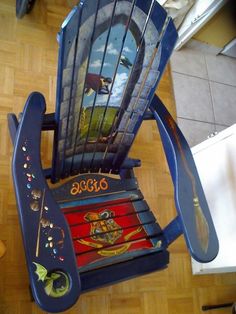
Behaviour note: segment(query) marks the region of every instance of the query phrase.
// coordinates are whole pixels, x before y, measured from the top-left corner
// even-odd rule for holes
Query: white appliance
[[[192,268],[193,274],[202,274],[215,273],[236,272],[236,124],[221,132],[214,137],[207,140],[192,148],[193,155],[199,174],[213,220],[219,240],[219,253],[215,260],[209,263],[203,264],[199,263],[192,259]]]

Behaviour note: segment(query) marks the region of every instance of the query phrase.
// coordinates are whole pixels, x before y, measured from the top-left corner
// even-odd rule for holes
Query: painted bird
[[[133,65],[128,58],[123,55],[122,55],[120,59],[120,64],[127,68],[129,70],[132,65]]]

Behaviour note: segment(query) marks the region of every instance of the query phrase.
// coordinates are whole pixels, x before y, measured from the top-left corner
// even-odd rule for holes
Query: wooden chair
[[[12,168],[16,197],[33,297],[40,307],[49,312],[62,311],[72,306],[83,292],[167,267],[169,260],[168,246],[183,233],[191,255],[200,262],[208,262],[214,259],[218,251],[218,241],[204,194],[189,147],[177,125],[155,93],[156,88],[176,42],[177,34],[172,21],[161,6],[154,0],[84,0],[74,8],[63,23],[58,39],[59,43],[57,98],[55,114],[45,114],[46,108],[45,99],[40,93],[34,92],[29,96],[19,122],[14,114],[8,115],[10,133],[14,146]],[[162,229],[153,215],[140,190],[132,168],[141,166],[140,160],[128,158],[128,153],[143,120],[156,119],[175,188],[176,218]],[[42,169],[40,158],[40,147],[41,131],[54,130],[52,169]],[[54,183],[67,178],[59,187],[50,189],[47,183],[48,178]]]

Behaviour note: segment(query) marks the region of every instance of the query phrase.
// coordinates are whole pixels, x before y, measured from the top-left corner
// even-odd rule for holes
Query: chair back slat
[[[67,168],[69,173],[78,173],[79,169],[77,165],[82,163],[83,157],[83,149],[80,148],[81,153],[82,153],[79,164],[75,157],[78,153],[78,147],[85,144],[81,143],[82,138],[83,140],[82,133],[82,126],[84,123],[84,107],[86,88],[86,80],[90,65],[90,61],[92,57],[92,53],[93,43],[97,35],[97,27],[99,22],[98,19],[98,11],[100,7],[106,1],[100,0],[94,1],[94,4],[96,9],[93,20],[93,30],[91,34],[91,37],[88,43],[89,49],[87,58],[84,63],[84,67],[83,74],[80,78],[81,82],[82,92],[79,101],[80,102],[79,109],[79,113],[77,118],[75,122],[75,125],[73,129],[73,134],[72,145],[73,147],[71,152],[69,152],[69,157],[72,156],[68,164]],[[112,14],[114,14],[115,3]],[[86,139],[87,141],[87,134]]]
[[[81,107],[81,102],[83,95],[84,84],[87,72],[87,67],[88,57],[92,44],[92,37],[94,32],[99,0],[94,0],[92,7],[89,1],[81,2],[71,15],[69,15],[62,28],[60,36],[60,45],[61,57],[59,54],[58,81],[59,88],[57,91],[57,117],[59,122],[56,142],[57,144],[57,154],[53,156],[56,158],[55,169],[55,174],[65,177],[69,175],[71,166],[73,153],[75,152],[74,145],[76,138],[77,130],[80,120],[82,108]],[[60,66],[61,59],[63,59],[63,65]],[[71,31],[75,26],[76,32]]]
[[[55,118],[58,124],[58,130],[54,134],[53,161],[52,174],[53,180],[58,180],[60,177],[61,170],[63,166],[63,162],[65,146],[67,124],[68,118],[70,99],[71,86],[73,86],[72,78],[72,74],[74,62],[74,58],[76,51],[74,40],[76,41],[78,37],[78,33],[81,22],[81,11],[74,8],[64,22],[60,34],[58,35],[59,47],[58,65],[57,92],[56,107]],[[70,50],[70,57],[68,57]],[[66,22],[70,21],[70,23]]]
[[[160,57],[157,47],[162,37],[163,28],[167,21],[168,20],[165,13],[163,15],[163,10],[156,1],[151,1],[147,15],[147,19],[144,25],[137,51],[133,67],[132,68],[123,93],[121,108],[114,120],[112,126],[112,133],[117,131],[115,141],[110,140],[102,160],[102,169],[105,173],[111,168],[113,173],[118,173],[121,165],[124,161],[125,155],[122,151],[129,151],[129,147],[131,146],[137,132],[138,128],[136,127],[139,120],[144,114],[153,95],[153,92],[151,93],[152,86],[156,83],[160,74],[158,68],[160,61]],[[114,146],[115,148],[116,154],[111,154],[110,152],[114,151]],[[154,24],[156,33],[153,32],[153,24]],[[145,43],[149,49],[145,49]],[[138,80],[134,79],[138,76]]]
[[[72,12],[63,24],[60,39],[60,44],[56,117],[58,128],[55,134],[54,147],[53,180],[56,181],[60,178],[79,173],[90,172],[118,172],[128,152],[140,125],[144,114],[152,98],[169,56],[174,46],[174,40],[170,44],[164,41],[164,34],[169,30],[168,26],[170,22],[163,8],[154,0],[92,0],[83,0]],[[176,31],[171,38],[177,38]],[[169,53],[163,55],[163,51],[169,51]]]
[[[141,61],[140,58],[140,52],[142,49],[144,41],[144,38],[146,31],[148,23],[150,20],[154,7],[155,0],[151,0],[146,2],[146,7],[143,8],[143,11],[146,15],[146,20],[143,19],[139,25],[141,31],[139,33],[136,38],[137,45],[134,59],[131,65],[130,62],[130,70],[128,74],[127,73],[128,78],[123,88],[122,95],[120,98],[120,104],[119,109],[116,113],[111,124],[111,129],[110,133],[111,135],[115,133],[118,124],[119,116],[124,115],[124,105],[122,107],[123,97],[126,93],[127,86],[129,81],[132,76],[136,64]],[[101,158],[96,150],[96,146],[94,147],[94,151],[92,161],[90,166],[93,171],[97,171],[101,167],[104,172],[108,172],[111,164],[110,160],[110,156],[115,157],[114,154],[109,154],[109,148],[111,147],[114,137],[110,136],[104,153]],[[135,8],[129,18],[129,23],[127,26],[127,30],[125,36],[124,43],[121,49],[117,64],[117,68],[120,63],[122,52],[125,54],[124,47],[127,49],[129,46],[129,38],[127,38],[127,33],[129,29],[131,19],[137,14]],[[141,6],[141,0],[134,2],[137,5],[136,10]],[[97,159],[98,163],[94,163]],[[116,80],[114,79],[113,83]],[[111,151],[112,153],[112,148]]]
[[[105,104],[102,115],[102,118],[99,125],[93,150],[93,154],[91,158],[90,164],[87,163],[87,168],[85,162],[83,165],[83,159],[81,167],[82,171],[86,172],[91,170],[94,160],[98,143],[99,139],[101,138],[104,125],[106,120],[104,119],[106,118],[108,113],[110,100],[112,95],[114,84],[116,80],[117,72],[119,67],[120,61],[124,46],[126,44],[126,40],[132,16],[137,0],[133,0],[132,2],[132,6],[129,8],[130,10],[126,17],[125,25],[123,33],[121,37],[119,51],[117,50],[118,54],[116,59],[115,66],[113,72],[113,78],[111,83],[110,90],[108,94],[106,99]],[[87,132],[87,136],[85,145],[83,151],[83,158],[87,150],[86,149],[87,139],[88,139],[90,132],[90,128]],[[96,98],[97,94],[96,94],[94,99],[93,108],[94,109],[96,102]],[[107,48],[105,52],[104,50],[104,56],[108,53]],[[93,117],[91,113],[90,123]],[[113,27],[111,29],[110,36],[112,33]],[[88,127],[91,127],[92,123],[91,122]],[[101,67],[100,74],[101,75],[102,68]],[[91,112],[94,113],[94,111]]]
[[[172,20],[168,18],[159,40],[151,56],[143,79],[137,92],[137,96],[132,104],[132,108],[127,110],[129,110],[129,117],[127,121],[125,126],[124,131],[120,139],[117,152],[112,164],[113,172],[117,173],[126,155],[127,145],[129,148],[132,144],[134,139],[130,137],[130,134],[136,134],[139,128],[142,121],[143,116],[149,104],[153,97],[158,84],[161,78],[161,76],[168,61],[176,41],[176,30]],[[140,112],[139,107],[140,101],[143,105],[145,101],[148,104],[144,110]],[[131,138],[132,142],[127,141],[126,137]],[[157,78],[155,79],[153,81],[152,76]],[[134,90],[134,94],[136,93]]]

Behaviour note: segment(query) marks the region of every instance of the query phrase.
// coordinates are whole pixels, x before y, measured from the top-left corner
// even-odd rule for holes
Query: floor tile
[[[211,98],[209,84],[206,80],[177,73],[172,73],[173,79],[174,90],[176,103],[177,115],[178,117],[191,119],[214,123],[214,117]]]
[[[198,41],[193,38],[191,38],[185,45],[184,47],[188,48],[197,52],[199,52],[205,54],[210,54],[217,55],[221,52],[222,48],[211,45],[207,43]]]
[[[215,115],[216,124],[227,125],[229,126],[235,123],[236,123],[236,87],[226,85],[213,82],[210,82],[213,104]]]
[[[208,77],[206,64],[204,54],[198,51],[193,50],[188,48],[183,48],[179,51],[175,51],[172,55],[171,60],[172,71],[184,74],[186,74],[198,77],[207,79]]]
[[[213,124],[207,123],[191,120],[177,118],[178,125],[183,133],[190,146],[191,147],[192,147],[198,144],[207,139],[209,135],[213,133],[215,129]]]
[[[227,128],[229,127],[227,126],[216,124],[215,124],[215,129],[217,133],[218,131],[218,133],[226,129]]]
[[[205,57],[206,61],[209,79],[212,81],[231,85],[236,86],[236,59],[224,56],[218,55],[219,56],[207,55]]]

